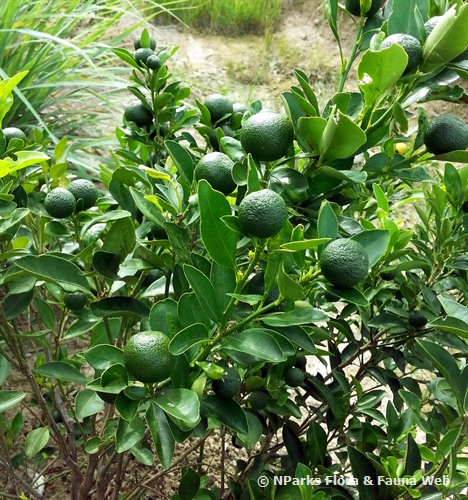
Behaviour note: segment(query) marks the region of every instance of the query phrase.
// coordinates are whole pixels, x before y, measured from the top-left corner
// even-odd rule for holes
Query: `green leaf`
[[[305,449],[308,460],[311,466],[316,466],[323,463],[323,461],[327,453],[328,446],[327,445],[327,435],[321,426],[316,422],[312,420],[307,432],[306,447]]]
[[[407,443],[405,457],[405,468],[402,476],[413,475],[417,471],[421,470],[421,461],[422,463],[421,454],[419,448],[412,435],[408,432],[407,439]]]
[[[240,352],[251,355],[260,360],[275,362],[280,362],[285,361],[286,357],[274,337],[275,333],[265,329],[254,328],[234,333],[225,337],[222,343],[222,348],[228,350]]]
[[[19,293],[9,293],[3,297],[3,308],[5,319],[12,320],[16,318],[25,312],[29,306],[33,298],[33,289],[25,292]]]
[[[390,214],[389,213],[389,204],[384,192],[382,188],[379,184],[375,183],[372,185],[373,193],[374,191],[374,196],[377,202],[378,207],[385,212],[386,215]]]
[[[195,427],[199,420],[200,404],[197,396],[192,390],[181,388],[176,389],[168,389],[161,393],[154,396],[155,397],[151,400],[168,414],[192,427]]]
[[[90,307],[94,315],[98,317],[131,317],[138,318],[147,317],[150,311],[147,305],[140,300],[131,297],[121,296],[117,296],[113,297],[108,297],[91,303]]]
[[[426,19],[428,15],[428,4],[427,0],[393,0],[392,10],[388,19],[388,35],[401,33],[413,35],[418,39],[418,31],[417,22],[415,14],[415,9],[418,9],[423,18]]]
[[[361,306],[366,306],[369,301],[358,289],[354,288],[345,289],[339,288],[333,286],[327,285],[326,290],[333,295],[342,299],[347,302]]]
[[[78,384],[86,384],[88,381],[87,377],[81,373],[78,369],[71,365],[67,363],[60,361],[53,361],[44,364],[34,369],[34,372],[40,375],[50,378],[55,378],[62,381],[75,383]]]
[[[234,431],[244,435],[248,434],[249,431],[247,418],[245,412],[237,402],[232,399],[221,398],[215,395],[206,396],[202,401],[201,408],[202,416],[213,418],[228,427]]]
[[[117,428],[115,442],[116,449],[117,453],[122,453],[130,449],[142,440],[145,434],[145,427],[144,422],[138,415],[132,420],[130,421],[120,418]]]
[[[169,351],[174,355],[179,355],[185,352],[193,346],[202,343],[208,342],[210,336],[207,327],[201,323],[196,323],[191,325],[190,325],[177,333],[172,339],[169,345]]]
[[[321,310],[313,307],[309,304],[304,302],[296,302],[296,307],[294,310],[286,312],[267,315],[262,317],[262,321],[269,326],[281,326],[300,325],[313,323],[321,321],[328,321],[328,316]]]
[[[430,359],[435,368],[439,371],[451,387],[461,406],[463,407],[465,392],[464,382],[462,380],[460,371],[452,355],[447,352],[443,347],[428,341],[420,339],[416,339],[416,341],[424,353],[426,357]]]
[[[430,326],[441,331],[456,335],[462,338],[468,339],[468,332],[467,328],[466,323],[462,321],[457,318],[448,317],[446,318],[438,318],[430,322],[429,325]]]
[[[321,158],[329,160],[347,158],[357,151],[362,145],[366,143],[367,137],[362,129],[348,117],[335,107],[330,113],[327,123],[319,142],[319,151]]]
[[[302,327],[295,325],[297,326],[274,327],[274,330],[286,338],[291,342],[297,345],[303,349],[308,353],[312,354],[316,352],[317,350],[313,341],[306,331]]]
[[[33,457],[44,448],[47,444],[49,440],[50,435],[48,427],[40,427],[29,432],[25,440],[24,447],[24,451],[27,457]]]
[[[390,231],[386,230],[377,230],[369,230],[363,231],[352,236],[351,239],[359,242],[365,249],[368,254],[369,260],[369,267],[372,268],[384,255],[387,249],[390,239]]]
[[[149,466],[153,466],[154,460],[153,454],[150,449],[144,447],[139,443],[135,444],[130,450],[137,460],[144,465]]]
[[[202,272],[192,266],[184,265],[184,272],[196,296],[201,308],[207,316],[215,322],[220,321],[220,312],[217,307],[216,295],[212,284],[207,276]]]
[[[269,178],[268,184],[268,188],[280,194],[287,203],[297,203],[306,199],[308,196],[309,183],[305,175],[290,167],[280,167],[274,169]]]
[[[105,277],[115,281],[120,279],[118,273],[121,260],[121,256],[118,254],[103,251],[99,250],[96,250],[93,255],[92,261],[93,269],[100,274]]]
[[[134,419],[137,414],[139,406],[139,399],[133,399],[127,396],[123,390],[117,396],[115,400],[115,407],[118,412],[123,419],[130,421]]]
[[[210,277],[210,280],[212,284],[216,295],[216,300],[219,311],[224,311],[230,301],[229,294],[234,292],[236,285],[236,274],[234,269],[223,266],[214,261],[212,265]]]
[[[447,315],[451,317],[455,318],[465,323],[465,326],[468,332],[468,307],[454,300],[443,296],[438,294],[438,299]]]
[[[83,356],[92,367],[97,370],[105,370],[111,365],[116,363],[119,364],[124,365],[123,350],[108,344],[100,344],[91,348],[87,351],[83,353]]]
[[[165,141],[165,146],[168,152],[182,177],[190,184],[191,184],[193,180],[194,170],[193,160],[191,156],[187,150],[177,142],[172,140]]]
[[[288,299],[298,300],[302,300],[305,295],[303,288],[300,284],[285,273],[284,268],[284,262],[279,271],[277,276],[278,282],[278,286],[281,296],[282,296]]]
[[[97,395],[95,391],[89,389],[85,389],[78,392],[75,397],[75,405],[76,417],[80,420],[95,414],[102,410],[104,405],[104,401]]]
[[[135,230],[133,223],[130,217],[120,219],[114,222],[108,231],[104,239],[104,242],[101,250],[105,252],[121,255],[120,256],[122,260],[132,251],[136,241]]]
[[[468,31],[465,29],[468,24],[468,3],[458,7],[458,9],[454,6],[447,11],[438,22],[428,37],[423,47],[423,61],[421,67],[422,71],[426,73],[444,65],[462,53],[466,48],[468,44]]]
[[[377,473],[372,463],[363,453],[348,445],[348,454],[354,478],[357,480],[357,486],[359,493],[359,498],[362,500],[379,500],[381,497],[379,493],[379,488],[377,484]]]
[[[402,76],[407,64],[408,57],[404,49],[399,44],[393,44],[389,47],[378,51],[367,50],[363,55],[358,67],[358,84],[363,95],[366,106],[370,107],[374,105],[378,98],[385,94],[388,88],[393,86]]]
[[[201,180],[198,185],[198,191],[201,223],[200,221],[200,230],[203,243],[214,261],[223,266],[234,269],[235,263],[237,239],[237,234],[222,221],[223,216],[231,215],[231,207],[223,194],[212,189],[209,183],[205,180]]]
[[[331,240],[328,238],[317,238],[315,239],[311,239],[299,241],[295,241],[282,244],[281,247],[283,249],[294,252],[301,251],[308,249],[317,249],[321,245]]]
[[[8,390],[2,390],[0,393],[0,414],[15,406],[21,402],[26,395],[26,393],[20,391]]]
[[[248,434],[238,434],[238,438],[245,446],[251,450],[254,449],[256,444],[260,441],[263,431],[263,426],[259,419],[255,414],[250,411],[245,412],[247,418],[249,431]]]
[[[164,469],[168,469],[171,465],[175,447],[175,440],[165,414],[164,411],[151,401],[146,412],[146,421],[151,433],[152,438],[156,448],[159,458]]]
[[[6,380],[10,372],[11,368],[9,361],[4,357],[0,354],[0,387]]]
[[[328,201],[324,201],[321,206],[318,216],[317,228],[318,234],[319,239],[335,239],[338,234],[338,220],[335,213],[331,207],[330,203]]]
[[[458,151],[453,151],[446,153],[437,155],[427,158],[427,160],[431,160],[444,161],[462,163],[468,163],[468,151],[464,150],[456,150]]]
[[[298,131],[301,137],[305,140],[312,150],[318,154],[320,141],[326,127],[327,122],[324,118],[318,117],[301,117],[298,121]]]
[[[15,265],[21,269],[38,278],[61,287],[67,291],[72,291],[79,290],[89,293],[89,287],[88,282],[81,272],[78,266],[71,262],[63,258],[52,255],[43,254],[38,256],[30,255],[15,260]]]
[[[53,331],[55,327],[56,316],[54,311],[50,304],[38,296],[35,296],[33,300],[34,305],[38,312],[42,321],[47,328]]]

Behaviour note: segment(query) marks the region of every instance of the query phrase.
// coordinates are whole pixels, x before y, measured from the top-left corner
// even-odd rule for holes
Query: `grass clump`
[[[253,33],[263,33],[271,29],[280,16],[280,0],[182,0],[176,4],[173,0],[161,0],[159,4],[172,10],[182,22],[190,26],[216,33],[230,34]],[[159,16],[158,20],[168,21],[168,15]]]

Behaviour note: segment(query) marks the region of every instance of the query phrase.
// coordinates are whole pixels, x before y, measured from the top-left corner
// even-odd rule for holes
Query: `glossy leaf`
[[[207,181],[203,180],[198,183],[198,190],[200,213],[201,220],[200,224],[200,228],[202,240],[208,252],[216,263],[226,267],[234,268],[236,251],[237,237],[236,233],[231,229],[221,220],[223,216],[231,215],[231,207],[223,194],[217,191],[213,190]]]
[[[157,405],[166,413],[187,424],[193,427],[198,423],[200,408],[199,400],[196,394],[192,390],[181,388],[177,388],[175,389],[168,389],[163,392],[156,395],[152,400]]]
[[[367,50],[363,55],[358,67],[358,83],[367,106],[372,106],[377,100],[381,96],[386,92],[388,88],[396,84],[402,75],[407,65],[408,57],[404,49],[400,46],[393,43],[390,47],[377,51]]]
[[[106,317],[110,318],[115,317],[131,317],[138,318],[147,317],[150,311],[147,305],[143,302],[135,298],[123,296],[115,296],[113,297],[108,297],[91,303],[90,307],[94,314],[99,317]]]
[[[99,370],[103,370],[107,369],[110,365],[115,363],[124,364],[123,353],[122,349],[120,349],[112,345],[106,344],[101,344],[91,348],[87,351],[83,353],[83,356],[86,360],[94,369]]]
[[[209,417],[213,418],[236,432],[243,434],[248,434],[249,431],[247,418],[245,412],[237,402],[231,399],[220,398],[220,397],[214,395],[204,397],[201,406],[201,412],[203,416]]]
[[[165,146],[176,166],[179,172],[186,180],[190,184],[192,183],[194,170],[193,160],[191,156],[187,150],[177,142],[172,140],[167,140],[169,141],[165,141]]]
[[[63,288],[67,291],[71,291],[80,290],[84,292],[89,292],[89,287],[87,279],[83,275],[78,267],[72,262],[63,258],[52,255],[44,254],[38,256],[34,255],[30,255],[20,258],[15,261],[15,266],[19,267],[34,276],[45,281],[50,282]]]
[[[220,319],[220,313],[217,307],[216,295],[213,286],[208,278],[205,274],[194,267],[193,266],[185,265],[184,270],[185,275],[193,290],[196,296],[201,308],[209,318],[216,322]]]
[[[75,409],[77,418],[80,420],[95,414],[102,410],[104,405],[104,401],[97,395],[95,391],[89,389],[85,389],[77,393],[75,397]]]
[[[120,418],[118,424],[116,434],[115,446],[118,453],[122,453],[133,447],[143,439],[145,432],[145,427],[144,422],[139,416],[135,416],[135,418],[130,421]]]
[[[312,307],[310,304],[301,302],[294,310],[277,314],[271,314],[263,317],[262,320],[266,325],[273,326],[282,326],[301,325],[313,323],[321,321],[327,321],[328,317],[324,312],[319,309]]]
[[[0,414],[19,404],[27,394],[21,391],[7,390],[0,390]]]
[[[387,249],[390,239],[390,232],[387,230],[371,230],[363,231],[351,237],[351,239],[359,242],[365,249],[369,257],[369,267],[372,268],[384,255]]]
[[[224,340],[222,344],[223,348],[229,350],[236,351],[251,355],[260,360],[275,362],[285,361],[286,357],[272,334],[268,330],[256,328],[252,328],[247,330],[229,335]]]
[[[209,338],[209,333],[207,327],[201,323],[196,323],[188,326],[176,334],[172,339],[169,345],[170,352],[174,355],[179,355],[185,352],[193,346],[202,343],[208,342]]]
[[[44,364],[38,367],[33,371],[38,374],[47,377],[51,378],[55,378],[62,381],[75,383],[78,384],[84,384],[88,381],[85,375],[82,374],[78,369],[71,365],[67,363],[60,361],[53,361]]]

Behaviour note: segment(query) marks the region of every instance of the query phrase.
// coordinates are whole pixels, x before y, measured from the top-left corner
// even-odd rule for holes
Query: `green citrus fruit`
[[[427,323],[427,319],[423,313],[419,310],[414,310],[409,313],[408,320],[411,326],[415,328],[420,328],[424,327]]]
[[[443,16],[434,16],[426,21],[424,25],[426,35],[427,38],[431,33],[441,18]]]
[[[142,48],[141,46],[141,42],[140,37],[138,37],[134,39],[134,46],[135,50]],[[156,40],[153,38],[155,37],[150,36],[150,48],[154,51],[156,47]]]
[[[292,144],[294,137],[294,133],[292,125],[287,117],[273,112],[263,111],[249,117],[245,122],[240,133],[240,138],[243,149],[248,153],[251,153],[254,159],[260,161],[272,161],[277,160],[285,156]]]
[[[300,368],[296,367],[291,367],[285,371],[284,376],[284,382],[291,387],[298,387],[302,385],[305,379],[305,374]]]
[[[247,111],[248,111],[248,107],[245,104],[236,102],[234,103],[233,104],[233,113],[243,113]]]
[[[226,195],[230,194],[237,187],[232,177],[232,168],[234,163],[226,154],[219,152],[212,152],[202,157],[197,164],[194,171],[196,180],[206,179],[212,187],[212,188],[221,192]]]
[[[446,113],[437,117],[430,121],[424,135],[424,143],[429,151],[434,154],[442,154],[457,150],[465,150],[468,146],[468,125],[462,119],[455,115],[450,113]]]
[[[238,210],[238,217],[241,230],[244,235],[253,237],[268,238],[276,235],[283,227],[287,219],[287,211],[285,202],[280,195],[269,189],[263,189],[263,190],[250,193],[241,201]]]
[[[380,274],[381,278],[385,281],[393,281],[397,274],[397,269],[395,268],[388,268],[383,270],[382,270]]]
[[[89,180],[85,179],[77,179],[72,181],[69,185],[67,189],[72,193],[75,198],[77,202],[81,199],[83,200],[83,209],[85,210],[91,208],[95,204],[98,197],[98,192],[93,182]]]
[[[364,248],[359,242],[349,239],[341,238],[343,239],[337,239],[329,243],[322,252],[320,259],[320,265],[322,273],[331,283],[340,288],[348,288],[364,281],[368,273],[369,263],[368,254]]]
[[[265,291],[264,278],[264,272],[258,272],[251,278],[247,284],[246,290],[248,294],[263,295]],[[277,286],[274,286],[271,290],[265,300],[264,305],[268,305],[274,302],[278,299],[279,295],[279,290]]]
[[[157,55],[153,54],[146,59],[146,63],[147,67],[151,69],[156,71],[160,69],[162,65],[161,59],[157,56]]]
[[[411,35],[405,34],[392,34],[385,39],[380,46],[381,49],[387,48],[394,44],[400,45],[405,51],[408,56],[408,62],[403,74],[405,75],[416,69],[422,61],[422,47],[419,41]]]
[[[241,386],[241,380],[238,372],[236,368],[232,367],[227,367],[229,368],[225,368],[225,374],[223,378],[218,380],[214,380],[212,384],[213,390],[217,396],[227,399],[232,398],[236,396],[240,390]]]
[[[142,127],[151,125],[153,118],[153,114],[145,107],[141,101],[136,101],[126,106],[124,113],[124,117],[126,121],[130,122],[134,122],[137,126]]]
[[[269,398],[268,394],[265,392],[260,390],[256,390],[251,393],[249,397],[249,402],[252,409],[257,410],[261,410],[265,408],[267,406]]]
[[[303,370],[306,368],[307,364],[307,357],[305,356],[306,355],[301,353],[297,355],[296,360],[294,366],[302,370]]]
[[[134,334],[128,341],[124,347],[123,353],[125,366],[130,375],[140,382],[149,383],[154,383],[159,382],[169,377],[173,363],[173,358],[169,350],[169,344],[170,340],[164,333],[156,331],[145,331]]]
[[[225,96],[218,94],[212,94],[207,97],[204,103],[205,107],[209,110],[211,118],[212,124],[217,122],[226,115],[231,115],[233,112],[233,105],[232,101]]]
[[[356,16],[361,16],[360,0],[345,0],[345,6],[347,11]],[[371,6],[368,11],[363,14],[365,17],[369,17],[375,14],[382,6],[382,0],[372,0]]]
[[[69,310],[75,311],[83,309],[86,305],[88,301],[87,295],[85,293],[78,291],[73,292],[65,292],[63,295],[63,299],[64,303]]]
[[[2,129],[2,131],[6,141],[7,145],[11,139],[19,139],[25,142],[28,141],[24,132],[18,128],[14,127],[8,127],[4,129]]]
[[[66,189],[58,187],[51,190],[46,196],[44,200],[44,206],[49,215],[56,218],[64,218],[68,217],[74,213],[76,208],[76,200],[72,193]]]
[[[134,56],[135,61],[141,66],[141,65],[146,64],[147,59],[151,56],[154,55],[153,50],[149,48],[140,48],[135,51]]]

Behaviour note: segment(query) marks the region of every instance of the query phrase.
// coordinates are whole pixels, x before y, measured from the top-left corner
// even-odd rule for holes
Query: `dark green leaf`
[[[117,428],[115,445],[117,453],[122,453],[130,449],[143,439],[145,432],[145,426],[143,421],[138,415],[132,420],[130,421],[120,418]]]
[[[85,292],[89,292],[89,286],[87,280],[83,275],[78,267],[73,263],[63,258],[52,255],[43,254],[38,256],[32,255],[26,256],[16,260],[15,265],[36,277],[43,280],[60,286],[67,291],[71,291],[80,290]]]
[[[372,268],[384,255],[387,249],[390,238],[390,232],[387,230],[370,230],[364,231],[352,236],[351,239],[359,242],[365,249],[369,257],[369,267]]]
[[[175,440],[165,414],[163,410],[153,403],[150,404],[146,412],[146,420],[161,463],[165,470],[170,467],[174,453],[175,445]]]
[[[252,328],[241,332],[237,332],[230,335],[225,338],[222,343],[222,348],[231,351],[236,351],[250,355],[260,360],[275,362],[280,362],[285,361],[286,357],[274,337],[269,331],[264,329]]]
[[[246,414],[235,400],[222,398],[214,395],[204,397],[201,404],[201,412],[203,416],[213,418],[228,427],[234,431],[245,435],[249,432]]]
[[[78,384],[86,384],[88,381],[86,377],[75,367],[67,363],[60,361],[51,361],[53,362],[46,363],[38,367],[33,371],[38,374],[47,377],[52,378],[52,377],[62,381],[70,382]]]
[[[99,370],[105,370],[111,365],[115,363],[124,364],[123,354],[122,350],[112,345],[106,344],[101,344],[91,348],[87,351],[83,353],[83,356],[86,360],[94,369]]]
[[[338,220],[335,213],[328,202],[329,201],[324,201],[319,211],[317,227],[318,235],[319,239],[330,238],[335,239],[338,233]]]
[[[117,396],[115,400],[115,407],[118,412],[123,419],[130,421],[134,419],[137,413],[139,406],[139,401],[134,399],[130,398],[122,390]]]
[[[377,484],[377,473],[372,463],[363,453],[348,445],[348,454],[354,478],[356,478],[358,484],[357,486],[359,493],[359,498],[362,500],[379,500],[381,497],[379,493],[379,488]]]
[[[156,395],[152,400],[157,405],[164,410],[164,412],[193,427],[198,423],[200,407],[199,400],[196,394],[192,390],[181,388],[175,389],[168,389],[163,392]]]
[[[135,298],[123,296],[117,296],[113,297],[108,297],[91,303],[90,306],[93,313],[99,317],[131,317],[138,318],[147,317],[150,311],[147,305],[143,302]]]
[[[207,327],[201,323],[196,323],[190,325],[179,332],[173,337],[169,345],[170,352],[174,355],[179,355],[185,352],[193,346],[198,344],[207,342],[210,339]]]
[[[266,325],[273,326],[281,326],[300,325],[313,323],[321,321],[328,321],[328,316],[321,310],[313,307],[309,304],[304,302],[296,302],[296,307],[293,311],[271,314],[263,317],[262,320]]]
[[[193,167],[193,160],[191,156],[187,150],[177,142],[172,140],[165,141],[165,146],[176,166],[179,172],[185,179],[190,185],[193,179],[194,165]]]
[[[196,296],[201,308],[209,318],[216,322],[220,319],[220,312],[217,307],[216,295],[212,284],[207,276],[193,266],[185,265],[184,268],[184,272]]]

